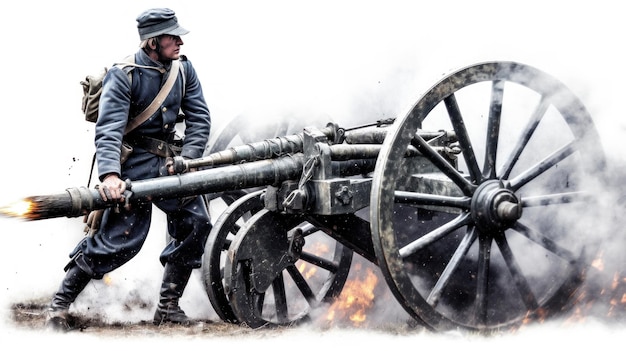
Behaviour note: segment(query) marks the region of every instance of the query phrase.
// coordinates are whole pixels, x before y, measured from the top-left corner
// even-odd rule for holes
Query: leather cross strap
[[[169,93],[173,85],[177,78],[181,62],[178,60],[173,60],[171,67],[170,72],[166,81],[155,98],[151,103],[144,111],[134,118],[128,122],[125,131],[125,135],[131,131],[148,119],[149,117],[153,115],[163,102]]]

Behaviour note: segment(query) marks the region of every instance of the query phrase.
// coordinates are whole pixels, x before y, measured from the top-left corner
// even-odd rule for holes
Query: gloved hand
[[[92,211],[85,215],[83,221],[86,225],[84,231],[88,236],[92,236],[99,230],[104,210],[100,209],[101,210],[96,210]]]

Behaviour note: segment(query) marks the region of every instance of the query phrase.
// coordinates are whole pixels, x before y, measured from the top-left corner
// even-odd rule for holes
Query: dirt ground
[[[130,322],[126,323],[117,322],[111,323],[97,317],[87,317],[74,314],[72,325],[73,329],[68,332],[77,332],[102,335],[113,335],[122,336],[136,334],[147,336],[154,335],[196,335],[207,334],[225,336],[247,335],[256,331],[252,329],[230,323],[201,320],[191,326],[184,326],[167,324],[162,326],[154,326],[151,321]],[[46,329],[45,321],[46,319],[46,303],[43,301],[33,301],[25,303],[17,303],[12,306],[12,315],[13,321],[18,328],[26,330],[41,330]],[[280,333],[280,329],[276,328],[271,330],[269,329],[263,332],[270,333]]]
[[[67,333],[79,333],[85,335],[117,337],[142,337],[165,336],[192,337],[259,338],[275,337],[287,334],[296,327],[291,326],[252,329],[244,325],[238,325],[220,321],[210,320],[198,320],[191,326],[170,325],[156,326],[149,320],[137,322],[109,322],[97,316],[88,316],[74,315],[73,329]],[[47,300],[12,304],[12,320],[17,329],[25,331],[49,331],[45,325]],[[362,329],[383,335],[393,336],[432,335],[436,334],[411,319],[404,322],[366,327]],[[310,326],[310,331],[323,333],[324,332],[342,331],[351,328],[334,325],[322,326]],[[611,318],[602,318],[606,323],[618,325],[625,325],[624,308],[619,308],[620,314]],[[567,325],[578,320],[572,315],[581,311],[575,308],[573,313],[566,317]],[[515,334],[515,329],[493,333],[499,335],[508,335]]]
[[[151,320],[136,322],[108,322],[97,316],[84,316],[73,314],[73,328],[70,333],[78,332],[95,335],[114,336],[129,336],[133,335],[152,336],[204,336],[236,337],[243,336],[277,336],[293,328],[288,326],[256,329],[252,329],[247,326],[212,320],[197,320],[190,326],[184,326],[168,324],[161,326],[154,326]],[[11,310],[12,320],[17,328],[30,331],[37,330],[46,330],[46,310],[49,300],[14,303]],[[381,325],[371,329],[392,335],[409,335],[414,333],[429,332],[422,326],[418,325],[412,320],[407,320],[406,323],[390,325]],[[340,328],[336,326],[321,326],[312,327],[324,331]]]

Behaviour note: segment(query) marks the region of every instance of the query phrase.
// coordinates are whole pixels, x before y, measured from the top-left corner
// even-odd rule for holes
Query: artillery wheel
[[[373,242],[380,268],[392,292],[408,313],[432,329],[445,330],[457,328],[482,331],[516,327],[525,322],[541,320],[558,313],[570,305],[572,294],[580,284],[596,249],[588,215],[593,208],[591,185],[604,167],[604,157],[599,138],[590,116],[580,100],[559,81],[534,68],[512,62],[488,62],[467,67],[446,76],[423,95],[404,118],[397,120],[385,140],[378,158],[373,182],[370,211]],[[458,140],[452,150],[439,147],[416,134],[420,129],[454,131],[440,135]],[[406,149],[417,148],[426,165],[423,169],[411,169],[411,162],[404,158]]]
[[[204,286],[212,306],[220,318],[224,321],[237,324],[239,322],[234,313],[224,290],[224,266],[226,259],[226,255],[233,239],[239,229],[250,217],[263,208],[263,203],[261,196],[264,191],[260,190],[245,195],[233,201],[218,218],[213,226],[208,238],[204,256],[202,269]]]
[[[226,291],[236,316],[244,324],[252,328],[267,326],[293,325],[309,319],[309,312],[321,303],[330,301],[340,294],[349,273],[353,252],[332,239],[314,226],[302,220],[299,216],[287,215],[266,210],[261,210],[246,222],[236,235],[229,248],[224,273]]]

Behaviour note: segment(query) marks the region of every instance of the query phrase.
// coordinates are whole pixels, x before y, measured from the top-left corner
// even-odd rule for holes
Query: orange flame
[[[599,271],[603,271],[604,269],[604,262],[602,256],[603,256],[603,252],[600,252],[596,258],[592,261],[591,266],[598,270]]]
[[[606,276],[606,282],[603,277],[600,284],[586,282],[576,294],[574,304],[575,304],[570,316],[566,319],[566,323],[579,322],[585,320],[589,315],[596,314],[603,315],[608,318],[617,319],[626,317],[626,277],[621,271],[616,271],[610,276]],[[608,269],[604,259],[604,252],[600,252],[590,265],[599,272],[603,272]]]
[[[298,266],[298,271],[302,274],[305,279],[309,279],[314,276],[317,271],[317,267],[312,265],[308,265],[305,261]]]
[[[339,297],[329,309],[326,317],[327,321],[332,321],[336,318],[341,319],[347,318],[352,322],[354,326],[358,326],[365,322],[367,318],[366,312],[372,307],[375,295],[374,290],[378,281],[378,277],[374,274],[373,270],[368,268],[365,277],[361,280],[358,279],[347,281]],[[360,271],[360,265],[355,268]]]
[[[8,205],[0,207],[0,214],[13,217],[24,217],[32,211],[33,203],[27,200],[20,200],[12,203]]]

